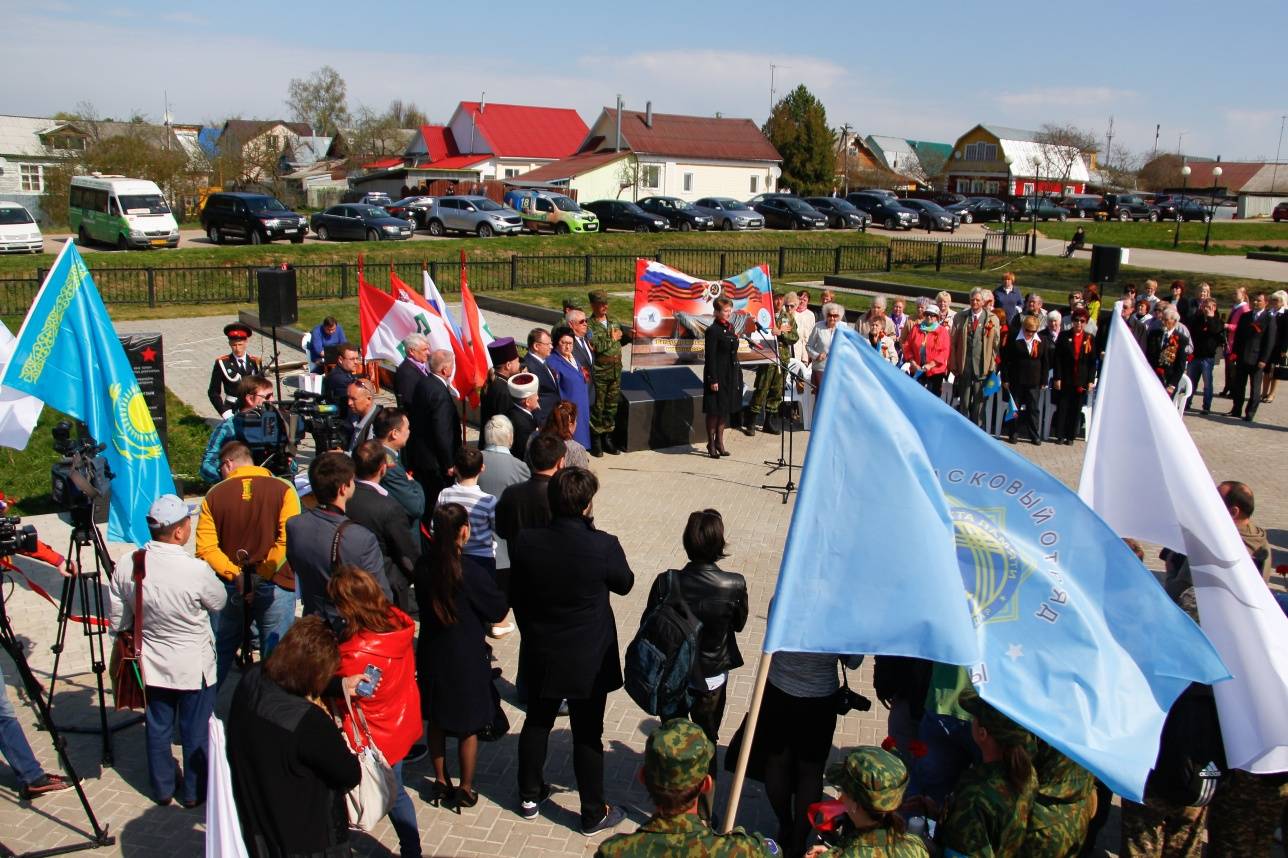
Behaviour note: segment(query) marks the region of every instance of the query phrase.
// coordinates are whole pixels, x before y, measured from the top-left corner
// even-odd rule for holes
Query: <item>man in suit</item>
[[[1179,312],[1169,304],[1163,311],[1160,323],[1157,327],[1150,329],[1147,335],[1145,352],[1148,362],[1166,389],[1169,396],[1174,396],[1186,366],[1186,355],[1190,345],[1189,337],[1179,322]]]
[[[346,507],[346,515],[353,521],[365,527],[375,535],[384,559],[384,573],[394,594],[394,605],[414,616],[417,602],[411,597],[415,566],[420,554],[419,540],[413,541],[410,530],[405,526],[405,510],[382,484],[388,465],[384,447],[379,441],[371,440],[357,446],[352,455],[355,472],[355,490]]]
[[[1040,393],[1045,382],[1048,366],[1048,355],[1045,344],[1039,335],[1040,322],[1038,316],[1028,315],[1023,317],[1022,332],[1019,338],[1011,341],[1005,348],[1002,367],[1003,377],[1003,388],[1011,394],[1018,409],[1009,431],[1008,441],[1012,444],[1016,442],[1017,431],[1022,423],[1032,443],[1041,446],[1042,434],[1038,419],[1039,411]]]
[[[957,409],[977,425],[982,425],[982,385],[995,366],[1000,336],[998,319],[994,315],[984,311],[984,289],[976,288],[971,291],[969,307],[959,312],[953,320],[949,367],[954,376],[954,395],[958,398]]]
[[[323,390],[325,400],[336,406],[339,416],[347,417],[349,412],[348,403],[348,389],[357,379],[357,374],[361,369],[361,355],[356,347],[348,343],[343,343],[338,350],[337,365],[325,376]]]
[[[1275,317],[1267,308],[1267,293],[1261,292],[1254,297],[1252,309],[1242,314],[1237,324],[1233,345],[1234,382],[1232,388],[1233,407],[1229,416],[1243,416],[1244,421],[1253,422],[1259,403],[1263,373],[1274,352],[1276,333]],[[1243,411],[1246,393],[1247,400],[1246,412]]]
[[[371,381],[365,378],[358,378],[348,387],[347,398],[349,413],[348,417],[351,427],[350,441],[347,448],[350,453],[360,444],[374,438],[374,422],[383,407],[374,401],[374,390]]]
[[[594,413],[596,397],[596,386],[591,379],[594,373],[594,355],[588,337],[589,329],[588,320],[585,312],[579,308],[573,308],[566,312],[565,320],[574,337],[573,353],[577,363],[587,381],[589,413],[585,419],[590,420],[590,415]]]
[[[425,490],[426,499],[436,498],[440,490],[453,482],[449,474],[457,450],[462,446],[461,425],[451,383],[454,372],[454,356],[449,350],[435,350],[430,355],[430,374],[419,379],[412,395],[409,412],[411,435],[407,450],[413,475]]]
[[[539,398],[539,379],[531,372],[521,372],[511,377],[508,383],[512,404],[507,416],[512,424],[513,434],[512,455],[519,460],[525,460],[528,441],[538,428],[537,417]]]
[[[548,488],[552,520],[546,527],[521,530],[511,546],[513,606],[524,640],[518,672],[528,691],[527,713],[518,744],[519,814],[526,819],[535,818],[551,791],[543,776],[548,740],[563,699],[567,700],[573,743],[573,764],[580,798],[581,832],[588,836],[616,826],[626,816],[623,808],[606,804],[604,794],[602,729],[607,694],[623,686],[615,619],[610,604],[610,594],[628,595],[635,580],[618,538],[595,529],[590,510],[599,483],[592,472],[579,468],[567,468],[554,475]]]
[[[382,409],[374,424],[376,440],[380,441],[386,455],[387,468],[380,482],[382,486],[404,511],[412,541],[420,545],[420,522],[426,511],[426,502],[424,490],[418,482],[411,477],[402,462],[402,452],[410,437],[410,424],[405,412],[396,407]]]
[[[429,374],[429,362],[430,346],[428,340],[423,334],[413,333],[403,339],[402,344],[405,357],[395,371],[393,384],[398,407],[406,411],[411,407],[413,394],[419,380]]]
[[[231,417],[236,408],[237,386],[243,377],[263,375],[260,359],[247,354],[247,342],[251,332],[249,326],[239,323],[232,323],[225,326],[223,331],[228,340],[229,352],[216,358],[212,369],[208,392],[208,398],[216,413],[223,418]]]
[[[553,342],[548,331],[542,328],[534,328],[529,333],[527,340],[528,352],[523,361],[524,368],[538,380],[538,406],[535,413],[537,424],[541,426],[555,404],[560,401],[557,380],[546,362],[553,350]],[[520,427],[516,426],[516,437]]]

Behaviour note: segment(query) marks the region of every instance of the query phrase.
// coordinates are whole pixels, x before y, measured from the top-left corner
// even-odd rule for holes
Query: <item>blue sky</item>
[[[1035,129],[1045,122],[1075,124],[1103,138],[1113,115],[1115,148],[1150,153],[1160,124],[1159,150],[1176,152],[1181,134],[1185,153],[1234,159],[1274,158],[1288,96],[1282,82],[1283,37],[1288,31],[1288,2],[1104,2],[883,3],[653,2],[646,4],[432,3],[249,2],[181,3],[56,0],[39,4],[0,1],[7,10],[6,67],[32,69],[24,81],[10,74],[0,111],[41,116],[88,101],[104,116],[161,115],[165,90],[177,122],[218,122],[228,117],[284,117],[287,82],[330,63],[348,82],[349,104],[382,108],[395,98],[417,103],[434,121],[446,121],[457,102],[487,93],[488,101],[573,107],[588,124],[620,93],[633,110],[650,100],[658,112],[750,117],[762,123],[768,114],[771,64],[778,94],[802,83],[822,99],[832,126],[847,122],[862,132],[950,142],[979,121]]]

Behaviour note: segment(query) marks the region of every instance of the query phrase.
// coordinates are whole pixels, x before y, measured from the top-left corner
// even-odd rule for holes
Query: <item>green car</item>
[[[1043,221],[1055,220],[1063,222],[1069,217],[1069,211],[1045,198],[1017,198],[1013,202],[1018,210],[1015,220],[1032,220],[1036,208],[1036,218]]]

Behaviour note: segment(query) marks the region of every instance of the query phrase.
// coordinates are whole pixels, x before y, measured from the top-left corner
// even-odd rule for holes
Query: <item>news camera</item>
[[[291,422],[280,408],[269,406],[251,409],[234,414],[233,429],[236,439],[246,444],[250,449],[254,464],[265,468],[277,476],[289,476],[298,434],[294,438],[288,428]]]
[[[51,466],[51,495],[53,501],[69,513],[75,532],[83,532],[107,521],[111,494],[111,482],[115,475],[111,471],[107,461],[99,456],[106,448],[106,444],[100,444],[81,426],[73,438],[71,422],[61,421],[51,430],[54,450],[62,457]]]
[[[37,550],[38,542],[38,536],[35,527],[30,525],[21,525],[21,518],[17,516],[0,516],[0,557],[9,557],[15,554],[29,553]]]
[[[330,450],[347,448],[352,432],[352,428],[348,421],[339,415],[337,405],[324,401],[322,394],[305,391],[297,391],[287,407],[299,422],[299,426],[313,437],[316,449],[319,453]]]

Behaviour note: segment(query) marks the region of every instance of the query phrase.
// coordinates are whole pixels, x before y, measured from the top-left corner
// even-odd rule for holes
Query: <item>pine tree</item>
[[[831,193],[835,180],[835,144],[834,135],[827,123],[826,113],[822,103],[803,85],[799,85],[776,104],[763,131],[783,157],[782,174],[780,185],[802,195]]]

